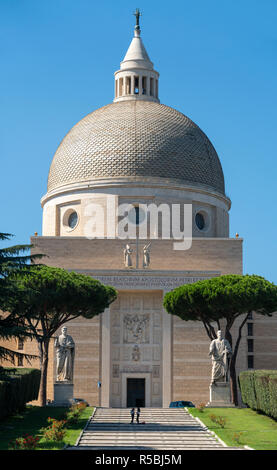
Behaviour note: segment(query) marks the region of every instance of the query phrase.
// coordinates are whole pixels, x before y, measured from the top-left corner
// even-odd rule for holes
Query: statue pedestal
[[[57,382],[55,383],[54,384],[54,406],[72,406],[73,392],[74,387],[73,383],[65,382]]]
[[[216,382],[216,384],[211,384],[210,387],[210,400],[207,404],[206,407],[232,407],[236,406],[231,403],[231,397],[230,386],[229,382]]]

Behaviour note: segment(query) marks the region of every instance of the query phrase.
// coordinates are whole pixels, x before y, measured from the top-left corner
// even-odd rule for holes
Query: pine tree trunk
[[[230,381],[231,397],[231,401],[236,407],[238,404],[238,397],[237,386],[236,367],[236,356],[233,355],[230,362]]]
[[[41,378],[39,394],[39,405],[42,406],[46,406],[47,394],[47,380],[48,364],[48,360],[49,340],[42,342],[40,347],[41,351],[41,356],[40,360],[41,366]]]
[[[233,350],[233,354],[231,358],[230,365],[230,381],[231,395],[231,399],[232,403],[236,406],[238,406],[238,389],[237,384],[236,365],[236,361],[240,343],[242,335],[242,330],[246,322],[248,317],[248,313],[247,313],[240,325],[238,331],[238,335],[237,339],[234,350],[232,344],[232,337],[230,332],[228,328],[226,328],[226,338],[229,342]]]

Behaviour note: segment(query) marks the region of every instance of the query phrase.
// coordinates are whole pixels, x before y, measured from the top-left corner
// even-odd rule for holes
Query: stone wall
[[[205,239],[198,239],[194,238],[190,250],[174,250],[172,240],[151,240],[151,270],[198,271],[218,271],[222,274],[233,273],[242,273],[242,239],[209,238]],[[136,250],[135,240],[101,239],[89,240],[83,237],[31,237],[31,242],[34,246],[33,253],[42,253],[48,256],[43,262],[49,265],[78,270],[124,270],[123,250],[128,242],[134,251],[132,262],[135,268]],[[139,239],[139,267],[142,268],[142,251],[145,241]]]

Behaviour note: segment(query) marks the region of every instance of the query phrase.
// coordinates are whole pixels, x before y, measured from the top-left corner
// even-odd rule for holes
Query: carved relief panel
[[[123,318],[123,343],[149,343],[149,325],[150,315],[148,314],[139,315],[137,314],[131,315],[133,314],[126,314]]]

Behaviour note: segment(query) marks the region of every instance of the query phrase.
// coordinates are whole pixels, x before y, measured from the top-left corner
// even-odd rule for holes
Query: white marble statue
[[[150,249],[151,243],[148,243],[150,244],[144,246],[143,251],[143,268],[148,267],[149,267],[150,263]]]
[[[54,345],[56,349],[56,380],[60,381],[73,382],[74,355],[75,357],[75,344],[71,336],[67,334],[67,328],[63,326],[62,332],[55,340]]]
[[[132,267],[132,262],[131,255],[133,251],[130,247],[131,246],[127,245],[126,246],[124,250],[124,261],[125,267]]]
[[[211,384],[216,384],[216,382],[227,382],[228,380],[229,359],[232,354],[232,350],[230,345],[228,341],[222,337],[222,332],[219,330],[217,333],[217,339],[213,340],[210,345],[209,355],[212,359],[212,373]]]

